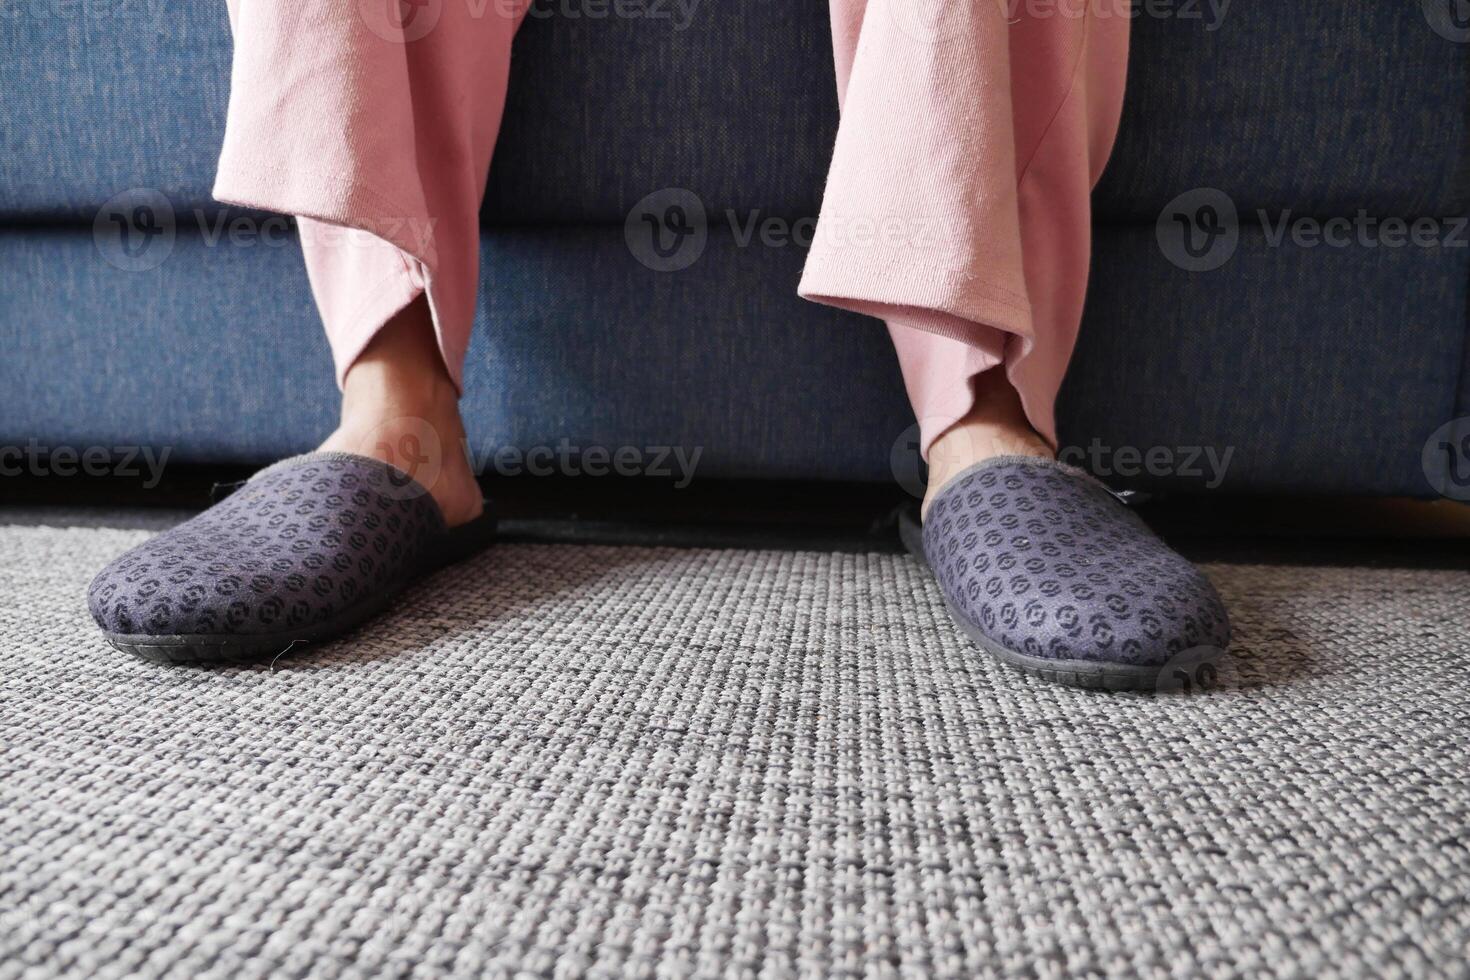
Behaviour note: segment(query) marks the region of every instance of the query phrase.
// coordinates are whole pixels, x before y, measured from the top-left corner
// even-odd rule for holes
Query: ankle
[[[385,412],[395,414],[432,413],[438,416],[457,413],[458,390],[446,367],[426,299],[420,297],[388,321],[377,333],[345,373],[343,385],[343,419],[358,415],[382,417]]]
[[[342,415],[344,422],[355,416],[382,417],[385,412],[397,414],[430,414],[436,416],[457,415],[459,393],[435,349],[432,359],[424,356],[421,351],[401,351],[388,347],[370,348],[349,369],[344,379],[342,394]]]
[[[420,299],[384,326],[347,372],[344,380],[339,427],[320,448],[355,453],[388,462],[425,487],[437,502],[450,527],[477,517],[483,511],[480,492],[467,456],[465,431],[458,406],[459,392],[445,366],[425,303]]]
[[[343,383],[340,421],[343,429],[359,428],[362,424],[375,425],[387,418],[409,416],[422,418],[432,423],[458,418],[458,391],[446,374],[422,366],[373,360],[357,362],[350,370]]]
[[[1002,380],[978,391],[974,405],[968,414],[942,433],[931,445],[927,456],[929,479],[921,513],[925,514],[939,492],[966,469],[986,460],[1004,456],[1023,456],[1049,459],[1056,458],[1052,448],[1031,426],[1018,396],[1010,385]]]
[[[347,452],[380,460],[391,465],[421,486],[434,498],[448,526],[453,527],[477,518],[484,511],[481,492],[468,456],[465,432],[456,410],[442,419],[432,420],[421,412],[398,415],[387,413],[344,415],[342,425],[322,443],[320,450]]]

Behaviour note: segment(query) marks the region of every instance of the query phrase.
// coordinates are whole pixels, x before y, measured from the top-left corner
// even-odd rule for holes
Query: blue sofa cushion
[[[1217,23],[1211,4],[1149,4],[1166,14],[1136,20],[1127,107],[1118,150],[1097,197],[1103,219],[1150,220],[1178,193],[1200,186],[1220,187],[1243,208],[1293,208],[1306,212],[1445,216],[1470,211],[1467,48],[1432,30],[1425,3],[1343,0],[1327,5],[1232,4]],[[704,0],[686,22],[533,16],[518,39],[504,133],[488,189],[485,214],[492,224],[617,223],[650,190],[690,187],[714,210],[802,217],[816,213],[837,120],[826,4]],[[0,6],[0,220],[91,220],[101,204],[122,190],[142,186],[162,191],[179,210],[216,209],[209,195],[227,100],[231,43],[224,3],[126,0],[118,3],[31,3]]]
[[[1142,17],[1135,22],[1123,119],[1114,156],[1097,191],[1095,206],[1104,218],[1152,220],[1179,192],[1201,187],[1224,189],[1243,208],[1291,209],[1308,215],[1352,215],[1361,207],[1383,217],[1458,216],[1470,212],[1470,50],[1433,29],[1457,0],[1343,0],[1326,4],[1230,3],[1218,29],[1210,30],[1212,0],[1180,3],[1147,3],[1164,11],[1200,10],[1202,20]]]
[[[1162,257],[1150,226],[1100,228],[1088,316],[1059,407],[1063,441],[1119,482],[1191,490],[1428,494],[1420,453],[1430,434],[1453,415],[1465,330],[1470,258],[1466,250],[1277,247],[1258,230],[1244,229],[1231,262],[1209,273],[1187,273]],[[630,256],[620,228],[492,230],[484,238],[479,318],[467,362],[465,408],[474,451],[484,461],[504,447],[677,447],[700,452],[698,476],[892,480],[893,453],[913,444],[913,423],[886,333],[877,322],[804,302],[793,293],[805,255],[797,248],[740,247],[731,234],[712,229],[705,254],[678,274],[653,273]],[[103,261],[88,230],[55,228],[0,231],[0,263],[10,280],[0,297],[0,446],[169,446],[176,461],[262,462],[309,449],[334,425],[337,401],[331,365],[295,240],[231,244],[181,232],[146,269]],[[1149,474],[1142,457],[1156,447],[1169,451],[1171,472]],[[1226,467],[1216,475],[1206,450]]]

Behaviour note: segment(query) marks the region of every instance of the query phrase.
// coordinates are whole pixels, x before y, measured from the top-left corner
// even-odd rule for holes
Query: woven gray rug
[[[159,668],[110,650],[90,628],[82,592],[95,569],[146,531],[5,526],[0,537],[0,977],[273,977],[288,976],[819,977],[1467,975],[1470,916],[1470,582],[1465,572],[1209,566],[1237,624],[1237,655],[1212,692],[1188,695],[1086,693],[1049,685],[981,658],[955,636],[925,570],[903,556],[506,545],[419,588],[377,629],[255,669]]]

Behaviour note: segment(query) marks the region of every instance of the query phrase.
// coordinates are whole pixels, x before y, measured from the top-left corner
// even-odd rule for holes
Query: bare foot
[[[977,379],[976,400],[969,414],[941,434],[931,446],[928,456],[929,477],[920,515],[925,515],[936,496],[954,477],[975,464],[994,457],[1012,455],[1054,459],[1054,453],[1044,439],[1034,431],[1026,417],[1019,396],[1001,371],[992,370]]]
[[[339,428],[321,445],[320,450],[348,452],[387,461],[427,488],[450,527],[470,522],[483,512],[482,496],[467,457],[465,432],[458,406],[458,393],[446,369],[436,341],[426,301],[421,297],[383,327],[346,373]]]

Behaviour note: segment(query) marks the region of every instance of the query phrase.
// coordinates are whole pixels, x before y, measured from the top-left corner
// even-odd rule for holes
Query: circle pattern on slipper
[[[437,505],[421,487],[396,468],[374,459],[341,453],[315,453],[289,459],[265,469],[222,502],[120,556],[98,574],[88,590],[89,610],[103,631],[121,636],[250,636],[302,629],[333,620],[408,575],[423,561],[425,547],[446,530]]]
[[[1231,637],[1228,616],[1216,591],[1202,573],[1158,538],[1141,519],[1085,472],[1051,460],[1007,457],[981,463],[954,479],[933,502],[923,526],[924,552],[952,609],[991,641],[1015,653],[1036,659],[1160,666],[1180,652],[1204,646],[1225,650]]]

